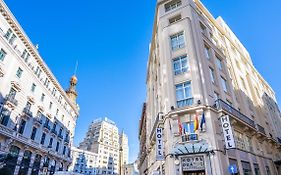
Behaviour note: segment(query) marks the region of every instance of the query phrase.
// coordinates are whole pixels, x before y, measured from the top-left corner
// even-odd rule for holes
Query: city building
[[[86,150],[92,152],[99,154],[98,155],[97,174],[119,174],[120,167],[119,154],[120,149],[119,142],[119,136],[118,129],[115,123],[109,119],[105,118],[106,119],[98,119],[92,122],[86,135],[86,136],[79,146],[79,149]]]
[[[98,154],[92,152],[79,149],[75,147],[71,147],[72,159],[72,163],[69,168],[69,171],[71,171],[76,173],[80,173],[86,175],[96,175],[96,169],[98,165]]]
[[[138,166],[136,162],[132,163],[123,165],[124,169],[124,170],[123,174],[120,175],[139,175],[139,172],[137,166]]]
[[[74,130],[79,112],[79,108],[76,102],[77,93],[75,89],[77,83],[77,79],[74,75],[70,81],[70,88],[65,92],[40,55],[37,49],[30,40],[5,3],[1,0],[0,3],[0,98],[0,153],[6,156],[5,165],[0,171],[9,171],[10,174],[30,174],[47,173],[52,174],[56,171],[62,171],[67,169],[71,162],[70,150],[73,140],[74,134]]]
[[[141,119],[139,136],[140,140],[140,174],[162,174],[189,175],[193,174],[222,175],[239,172],[239,174],[281,174],[281,125],[280,112],[275,97],[274,91],[259,73],[254,66],[249,53],[221,17],[214,18],[203,4],[198,0],[158,0],[157,4],[147,69],[147,96]]]
[[[119,173],[120,175],[124,173],[123,165],[126,165],[128,162],[128,138],[126,134],[125,134],[123,130],[119,135],[119,166],[120,164]]]

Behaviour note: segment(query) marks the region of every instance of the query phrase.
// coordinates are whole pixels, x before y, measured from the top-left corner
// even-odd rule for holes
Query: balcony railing
[[[177,106],[180,108],[193,105],[193,103],[194,99],[192,98],[187,98],[189,99],[185,99],[183,100],[177,101]]]
[[[279,143],[280,145],[281,143],[281,138],[277,137],[277,139]]]
[[[30,111],[31,110],[25,107],[23,110],[24,114],[27,114],[25,115],[31,118],[33,115],[34,114]]]
[[[50,125],[49,127],[48,123],[44,123],[44,126],[43,127],[49,130],[50,130]]]
[[[8,102],[15,106],[17,106],[18,105],[18,101],[15,99],[16,98],[10,95],[7,95],[4,100],[6,104]]]
[[[198,140],[198,134],[192,133],[194,134],[185,134],[181,136],[182,138],[182,142],[186,142]]]
[[[42,116],[38,116],[33,119],[35,123],[36,123],[40,125],[44,122],[42,121],[41,117]]]
[[[241,121],[245,123],[254,128],[255,128],[255,122],[251,119],[230,105],[223,101],[223,100],[220,99],[215,102],[215,106],[217,109],[221,109],[227,112],[228,113],[233,117],[240,120]]]
[[[61,133],[59,133],[58,137],[61,139],[63,139],[63,137]]]
[[[260,126],[262,125],[257,124],[257,128],[258,132],[262,133],[262,134],[266,135],[264,127]]]
[[[65,143],[69,143],[69,138],[67,136],[64,140]]]
[[[57,135],[57,131],[54,129],[52,129],[51,132],[52,133],[56,135]]]

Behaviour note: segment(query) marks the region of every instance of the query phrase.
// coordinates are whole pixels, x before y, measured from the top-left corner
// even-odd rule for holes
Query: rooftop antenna
[[[76,75],[78,67],[78,60],[76,60],[75,70],[74,71],[74,75]]]

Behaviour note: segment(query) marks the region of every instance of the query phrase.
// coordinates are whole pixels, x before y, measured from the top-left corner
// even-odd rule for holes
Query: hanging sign
[[[164,160],[164,153],[163,138],[163,128],[156,128],[156,159],[157,161],[161,161]]]
[[[227,115],[223,116],[220,119],[223,131],[225,144],[227,150],[228,149],[235,148],[234,135],[233,137],[232,128],[230,123],[229,116]]]

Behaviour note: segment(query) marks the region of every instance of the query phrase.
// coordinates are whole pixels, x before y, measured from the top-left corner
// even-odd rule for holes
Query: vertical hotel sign
[[[227,115],[223,116],[220,119],[222,126],[224,137],[225,145],[227,150],[228,149],[235,148],[234,136],[233,135],[232,128],[230,123],[229,116]]]
[[[156,128],[156,159],[157,161],[161,161],[164,160],[164,153],[163,138],[163,128]]]

